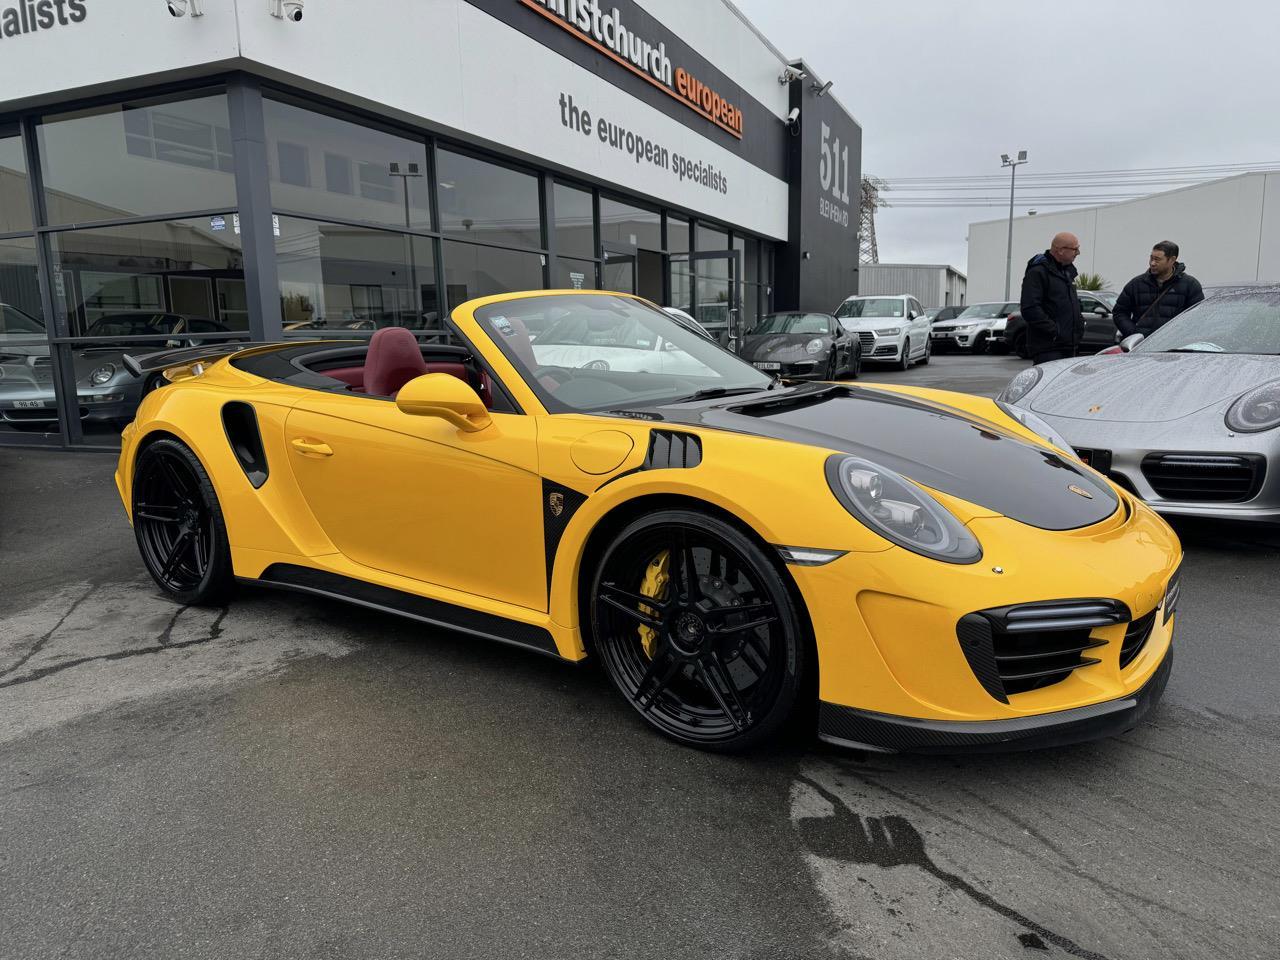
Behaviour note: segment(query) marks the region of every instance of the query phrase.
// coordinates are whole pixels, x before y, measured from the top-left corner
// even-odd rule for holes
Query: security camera
[[[834,81],[830,80],[823,84],[819,84],[816,80],[810,86],[811,89],[817,97],[821,97],[825,95],[832,86]]]
[[[802,81],[808,77],[806,72],[793,67],[787,66],[778,78],[779,84],[785,86],[794,81]]]
[[[303,17],[304,0],[268,0],[268,9],[271,16],[280,19],[285,19],[295,22],[300,22]]]
[[[184,16],[189,12],[192,17],[199,17],[203,15],[203,11],[201,5],[201,0],[167,0],[167,8],[170,15],[176,18],[180,18]]]
[[[800,114],[800,110],[798,107],[794,107],[789,112],[786,119],[786,123],[788,127],[794,127],[797,125]]]

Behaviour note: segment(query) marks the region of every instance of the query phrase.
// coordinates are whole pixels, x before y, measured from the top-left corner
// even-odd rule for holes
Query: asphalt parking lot
[[[160,597],[143,569],[111,481],[113,458],[0,449],[0,957],[375,958],[467,957],[860,958],[1272,958],[1280,954],[1280,657],[1277,653],[1279,539],[1209,526],[1182,527],[1187,550],[1173,680],[1151,719],[1125,737],[1066,749],[963,759],[849,754],[810,743],[729,759],[679,748],[648,732],[592,666],[569,666],[329,602],[247,589],[223,611],[178,607]],[[939,357],[904,374],[867,369],[864,376],[994,394],[1023,363],[1006,357]]]

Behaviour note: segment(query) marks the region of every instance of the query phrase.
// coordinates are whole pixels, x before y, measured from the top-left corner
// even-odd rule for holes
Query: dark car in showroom
[[[833,380],[845,376],[856,377],[861,369],[862,354],[860,341],[830,314],[792,311],[767,314],[743,339],[740,356],[758,369],[783,378],[810,378]]]
[[[1077,291],[1081,306],[1083,322],[1083,335],[1079,352],[1086,353],[1098,352],[1118,343],[1119,335],[1113,319],[1113,313],[1118,294],[1111,291]],[[988,336],[988,346],[994,351],[1001,352],[1009,350],[1026,359],[1029,355],[1027,351],[1025,322],[1019,309],[1015,309],[1008,317],[1001,331],[993,330]]]

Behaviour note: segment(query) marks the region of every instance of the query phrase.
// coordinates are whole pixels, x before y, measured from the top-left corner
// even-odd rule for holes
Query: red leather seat
[[[429,372],[416,337],[404,327],[386,327],[375,332],[371,338],[364,369],[364,391],[375,396],[394,396],[409,381]]]

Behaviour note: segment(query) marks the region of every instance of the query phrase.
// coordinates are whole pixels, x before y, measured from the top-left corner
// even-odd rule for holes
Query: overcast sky
[[[1068,3],[1012,0],[732,0],[786,56],[806,59],[863,127],[863,172],[885,178],[1004,174],[1000,154],[1026,148],[1031,162],[1018,170],[1020,195],[1024,173],[1271,162],[1280,169],[1280,0],[1074,0]],[[881,262],[949,262],[965,270],[967,224],[1008,216],[1005,208],[885,209],[876,216]],[[1024,215],[1029,204],[1019,203],[1014,212]]]

